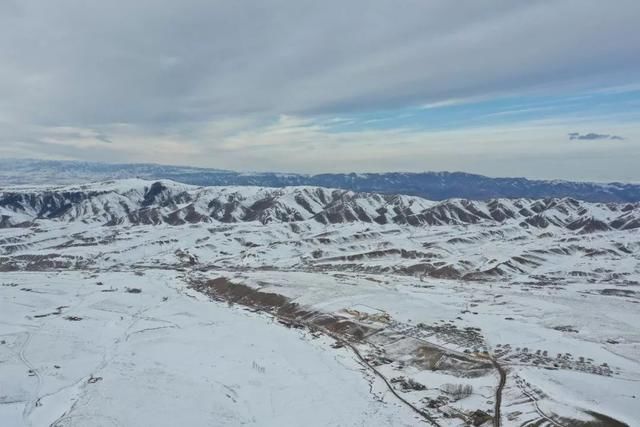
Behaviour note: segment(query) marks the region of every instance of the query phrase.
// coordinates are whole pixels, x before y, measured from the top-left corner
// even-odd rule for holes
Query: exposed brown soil
[[[288,327],[306,328],[313,332],[321,332],[335,339],[337,347],[349,347],[363,364],[372,370],[374,374],[383,380],[392,394],[432,425],[438,425],[437,421],[424,409],[415,406],[399,393],[408,391],[400,387],[398,391],[388,378],[380,373],[376,367],[385,364],[402,361],[421,369],[442,370],[454,375],[470,377],[485,373],[494,368],[489,359],[471,357],[470,355],[454,352],[434,346],[423,340],[408,336],[401,338],[403,342],[402,354],[398,353],[396,343],[399,337],[398,332],[383,321],[375,322],[367,317],[361,318],[348,311],[333,313],[322,312],[299,304],[282,295],[240,284],[236,284],[223,277],[206,281],[194,281],[189,286],[195,290],[207,295],[215,300],[229,304],[237,304],[254,311],[270,313],[281,323]],[[362,343],[375,349],[373,354],[361,354],[359,347]],[[472,416],[468,413],[465,417],[470,420]],[[406,355],[412,356],[407,363]]]
[[[203,283],[192,283],[192,288],[207,295],[216,300],[234,304],[238,304],[275,315],[279,318],[280,322],[289,326],[304,326],[314,329],[322,329],[348,339],[358,341],[362,339],[365,335],[373,330],[366,326],[355,322],[345,317],[312,310],[293,302],[281,295],[269,292],[264,292],[245,285],[231,283],[225,278],[220,277]]]

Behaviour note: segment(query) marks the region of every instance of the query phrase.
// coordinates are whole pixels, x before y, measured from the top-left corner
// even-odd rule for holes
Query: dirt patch
[[[80,269],[86,267],[87,261],[80,257],[59,255],[60,254],[46,254],[42,255],[20,255],[9,257],[0,257],[0,272],[27,271],[46,271],[66,269]]]
[[[287,298],[279,294],[263,292],[245,285],[232,283],[225,278],[220,277],[203,283],[198,283],[192,284],[192,288],[209,296],[216,300],[221,301],[244,305],[250,307],[272,312],[285,306],[289,302]]]
[[[290,327],[307,327],[313,330],[323,329],[332,333],[353,341],[359,341],[368,333],[373,330],[348,318],[334,314],[323,313],[295,303],[288,298],[279,294],[259,290],[245,285],[232,283],[225,278],[221,277],[204,282],[192,283],[190,287],[218,301],[241,305],[255,310],[268,312],[278,317],[280,323]]]
[[[608,296],[631,297],[637,297],[638,293],[637,291],[626,289],[607,288],[597,291],[602,295]]]
[[[440,350],[433,347],[423,345],[417,348],[414,353],[413,363],[423,369],[428,370],[435,370],[438,363],[444,354],[444,352]]]
[[[58,315],[62,314],[62,310],[65,308],[68,308],[68,306],[60,306],[56,308],[55,311],[48,313],[36,315],[34,315],[34,318],[42,318],[54,315]]]

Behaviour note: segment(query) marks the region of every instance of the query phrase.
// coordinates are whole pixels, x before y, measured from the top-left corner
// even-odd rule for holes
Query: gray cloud
[[[640,5],[636,0],[619,0],[614,5],[595,0],[465,2],[408,0],[399,5],[393,0],[314,1],[267,0],[254,2],[190,0],[87,1],[75,0],[4,0],[0,17],[0,115],[15,121],[60,126],[91,126],[118,122],[145,123],[154,126],[250,114],[258,115],[303,114],[389,108],[506,92],[591,86],[607,81],[632,82],[640,66],[640,38],[636,36]],[[565,16],[572,16],[572,25],[568,28]]]
[[[624,137],[616,135],[605,134],[591,133],[581,134],[577,132],[573,132],[568,134],[570,140],[604,140],[602,139],[609,140],[624,140]]]
[[[111,138],[104,134],[98,134],[94,137],[98,140],[107,143],[113,143],[112,139]]]

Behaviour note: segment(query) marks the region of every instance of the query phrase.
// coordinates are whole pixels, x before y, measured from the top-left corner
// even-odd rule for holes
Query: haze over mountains
[[[0,159],[0,182],[4,185],[41,184],[76,184],[114,179],[137,178],[152,180],[166,179],[188,184],[203,186],[230,186],[243,185],[269,187],[302,186],[314,186],[352,190],[360,192],[375,192],[389,194],[402,194],[418,196],[431,200],[443,200],[451,198],[463,198],[475,200],[487,200],[493,198],[559,198],[568,197],[591,202],[640,202],[640,184],[628,183],[604,183],[532,180],[524,178],[495,178],[459,172],[389,173],[367,173],[321,174],[315,175],[262,172],[258,173],[238,172],[226,170],[146,164],[115,164],[92,162],[31,160],[23,159]]]

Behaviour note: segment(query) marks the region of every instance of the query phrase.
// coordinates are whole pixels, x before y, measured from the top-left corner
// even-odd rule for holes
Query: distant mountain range
[[[640,202],[640,184],[620,183],[604,183],[534,180],[523,178],[495,178],[459,172],[390,173],[305,174],[269,173],[246,173],[227,170],[145,164],[114,164],[91,162],[2,159],[0,163],[0,186],[50,184],[76,184],[117,179],[137,178],[149,180],[166,179],[183,183],[202,186],[256,186],[267,187],[312,186],[343,189],[364,192],[413,195],[432,200],[444,200],[452,198],[462,198],[474,200],[486,200],[496,198],[526,198],[531,199],[568,197],[591,202]]]

